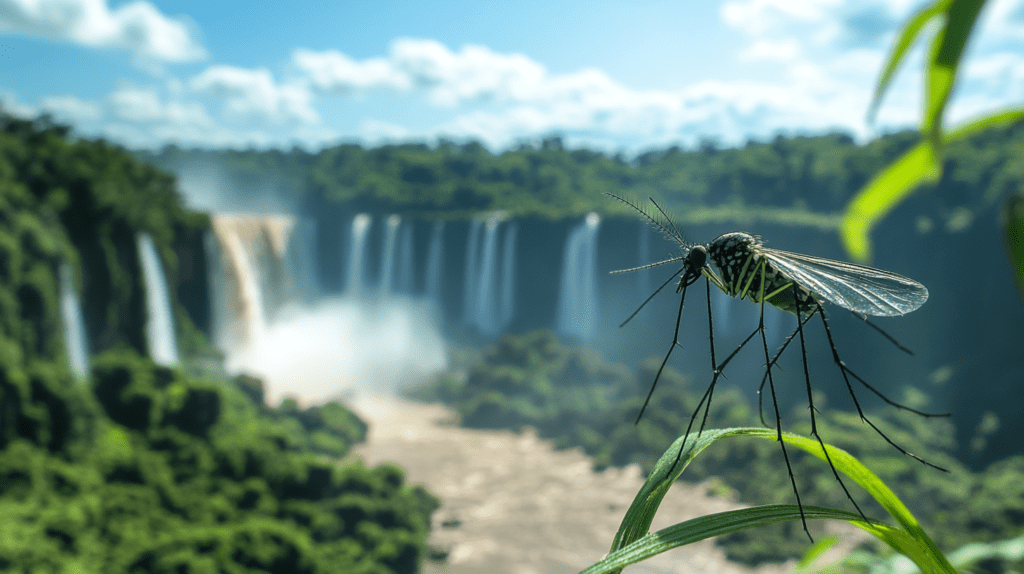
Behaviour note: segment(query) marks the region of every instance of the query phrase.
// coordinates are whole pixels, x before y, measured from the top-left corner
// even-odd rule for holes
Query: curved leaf
[[[882,98],[898,68],[902,63],[909,49],[926,24],[947,11],[952,0],[939,0],[934,3],[923,8],[917,12],[903,28],[899,38],[895,44],[887,62],[885,69],[879,79],[868,111],[867,122],[872,122],[881,103]]]
[[[954,0],[947,2],[945,22],[941,30],[937,33],[933,43],[927,70],[925,89],[925,107],[921,130],[934,151],[936,157],[941,156],[942,136],[942,117],[954,87],[959,65],[968,40],[982,8],[985,4],[985,0]]]
[[[617,572],[623,568],[677,547],[686,545],[709,538],[742,530],[782,522],[801,519],[800,507],[794,505],[764,505],[701,516],[643,536],[627,546],[609,554],[599,562],[585,570],[580,574],[599,574]],[[803,515],[808,519],[835,519],[858,523],[867,530],[892,531],[892,535],[898,537],[901,531],[883,523],[864,523],[861,515],[836,509],[812,506],[803,506]]]
[[[931,152],[931,146],[926,142],[922,142],[907,152],[869,182],[848,204],[841,226],[841,237],[846,248],[853,258],[862,262],[870,259],[870,243],[869,234],[872,227],[920,184],[937,180],[941,173],[940,167],[935,161]],[[942,141],[946,144],[968,136],[987,128],[1012,124],[1024,120],[1024,107],[1001,110],[963,124],[944,135]]]

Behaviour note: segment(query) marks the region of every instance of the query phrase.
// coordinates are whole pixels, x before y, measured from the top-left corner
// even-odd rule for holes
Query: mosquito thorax
[[[721,270],[727,283],[737,276],[751,254],[752,248],[758,244],[758,240],[755,236],[742,232],[732,232],[720,236],[708,244],[708,253],[715,266]]]

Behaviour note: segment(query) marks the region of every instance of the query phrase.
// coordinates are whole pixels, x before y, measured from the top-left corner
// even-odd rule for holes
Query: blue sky
[[[865,113],[873,86],[898,26],[921,4],[914,0],[770,0],[589,2],[524,0],[517,2],[439,1],[240,2],[220,1],[0,0],[0,100],[8,111],[29,116],[47,110],[85,136],[104,136],[132,147],[157,147],[166,143],[210,147],[319,147],[340,142],[380,143],[393,141],[480,140],[495,151],[553,134],[562,134],[569,145],[632,152],[674,144],[691,145],[707,137],[729,144],[787,134],[843,130],[861,139],[914,124],[920,112],[920,58],[902,70],[873,127],[866,124]],[[1001,106],[1024,102],[1024,0],[990,0],[950,114],[952,121]]]

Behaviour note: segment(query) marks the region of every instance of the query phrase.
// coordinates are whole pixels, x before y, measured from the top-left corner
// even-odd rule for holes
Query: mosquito
[[[706,244],[691,244],[684,239],[670,218],[654,199],[649,198],[657,211],[651,212],[619,196],[606,194],[637,211],[661,234],[681,247],[682,252],[679,256],[642,266],[613,272],[620,273],[644,270],[668,264],[680,264],[679,268],[619,326],[625,326],[656,295],[678,276],[676,292],[681,294],[672,343],[659,368],[636,421],[640,421],[671,354],[679,344],[678,337],[687,289],[703,277],[706,285],[712,380],[691,416],[684,436],[688,436],[702,407],[704,412],[697,436],[705,429],[715,387],[724,367],[759,333],[766,365],[759,396],[767,380],[775,416],[776,438],[780,445],[800,512],[804,531],[811,538],[785,443],[782,439],[782,424],[772,370],[782,353],[794,339],[799,339],[811,424],[811,435],[817,440],[834,475],[854,507],[867,520],[837,471],[818,432],[806,352],[804,326],[817,314],[821,319],[834,362],[838,367],[860,418],[898,451],[930,467],[947,471],[900,447],[866,416],[854,391],[851,378],[892,406],[926,417],[941,417],[950,415],[922,412],[891,400],[852,371],[839,356],[822,303],[827,301],[850,311],[905,352],[911,352],[869,320],[868,316],[900,316],[918,309],[928,299],[928,291],[922,284],[901,275],[869,267],[769,248],[757,236],[742,232],[726,233]],[[710,294],[712,284],[730,297],[748,300],[760,306],[758,326],[719,364],[716,356]],[[766,303],[797,316],[797,327],[772,357],[769,352],[764,321],[764,307]],[[675,460],[678,464],[686,445],[685,437]],[[765,425],[762,407],[761,420]]]

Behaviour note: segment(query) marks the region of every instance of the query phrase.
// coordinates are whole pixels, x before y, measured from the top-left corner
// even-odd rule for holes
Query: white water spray
[[[173,321],[173,316],[164,272],[161,261],[151,238],[147,233],[141,233],[136,240],[141,263],[146,294],[147,310],[146,332],[149,345],[150,355],[154,362],[168,367],[178,364],[178,356]]]

